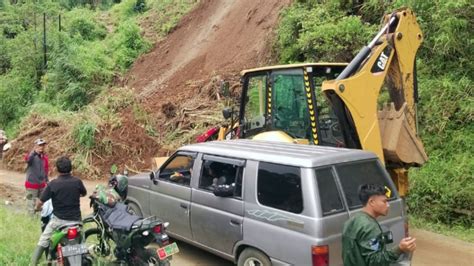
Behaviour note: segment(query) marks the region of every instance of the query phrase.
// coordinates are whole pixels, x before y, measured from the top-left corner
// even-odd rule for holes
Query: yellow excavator
[[[230,120],[229,126],[222,126],[219,131],[208,132],[200,137],[199,141],[230,138],[249,138],[291,142],[296,143],[361,149],[375,152],[387,168],[401,195],[405,195],[408,189],[408,169],[413,166],[422,166],[428,159],[418,134],[417,121],[417,111],[418,95],[415,58],[417,50],[424,39],[414,13],[405,7],[385,16],[383,26],[371,42],[360,51],[350,63],[309,63],[273,66],[246,70],[241,73],[242,91],[239,112],[227,107],[223,112],[225,118]]]

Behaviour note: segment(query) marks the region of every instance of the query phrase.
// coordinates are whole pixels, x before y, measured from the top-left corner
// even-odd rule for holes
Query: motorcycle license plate
[[[157,254],[160,260],[162,260],[170,256],[179,252],[179,251],[178,247],[176,243],[172,243],[172,244],[165,246],[161,248],[157,249]]]
[[[62,253],[64,257],[68,257],[71,256],[84,254],[88,253],[88,250],[86,244],[82,243],[84,244],[67,245],[62,247]]]

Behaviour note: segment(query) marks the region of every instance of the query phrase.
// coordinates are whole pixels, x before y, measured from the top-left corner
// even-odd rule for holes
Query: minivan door
[[[193,174],[193,166],[196,153],[180,151],[167,160],[160,169],[157,176],[157,181],[152,187],[152,191],[150,194],[150,209],[151,215],[154,215],[166,222],[169,222],[170,224],[167,230],[171,234],[184,239],[192,240],[189,211],[190,211],[191,190],[190,186]]]
[[[210,155],[203,155],[199,174],[199,181],[193,184],[192,200],[191,207],[191,227],[193,234],[193,240],[207,247],[232,256],[234,246],[238,241],[242,239],[243,214],[242,187],[242,181],[245,162],[244,160],[223,157]],[[217,196],[213,193],[217,186],[222,186],[230,189],[228,195],[224,196]]]

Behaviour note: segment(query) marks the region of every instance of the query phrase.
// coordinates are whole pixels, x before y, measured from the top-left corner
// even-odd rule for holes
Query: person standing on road
[[[376,218],[387,215],[389,207],[388,198],[391,192],[383,186],[374,184],[366,184],[359,187],[359,197],[364,207],[361,212],[356,214],[347,221],[344,225],[342,240],[342,253],[343,261],[345,266],[355,266],[374,265],[381,266],[396,262],[400,255],[405,252],[412,252],[416,249],[415,238],[408,237],[402,239],[396,247],[390,250],[386,250],[386,244],[391,243],[391,234],[384,234]]]
[[[53,207],[53,215],[40,237],[36,248],[33,254],[31,264],[36,266],[44,251],[48,248],[50,238],[54,230],[63,225],[66,224],[81,222],[80,198],[87,194],[86,188],[80,179],[71,175],[72,167],[71,161],[66,157],[60,157],[56,162],[56,166],[59,176],[50,182],[41,195],[38,201],[37,201],[35,210],[41,210],[43,203],[50,199],[51,199]]]
[[[4,131],[0,129],[0,163],[2,160],[3,152],[3,148],[6,143],[7,143],[8,139],[7,139],[5,131]]]
[[[35,140],[34,145],[35,143],[34,149],[30,153],[25,156],[25,160],[27,164],[26,173],[26,179],[25,184],[28,213],[33,216],[35,213],[35,205],[36,201],[39,197],[46,186],[48,181],[48,177],[49,165],[48,157],[45,152],[45,148],[47,143],[46,141],[40,138]]]

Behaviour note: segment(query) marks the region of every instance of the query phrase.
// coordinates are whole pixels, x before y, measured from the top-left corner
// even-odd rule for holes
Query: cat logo
[[[376,73],[383,72],[387,66],[388,62],[389,64],[389,59],[392,52],[392,48],[389,46],[387,46],[381,53],[378,57],[377,60],[373,65],[371,71],[371,73]]]
[[[378,59],[377,66],[383,71],[385,68],[386,64],[388,60],[388,56],[383,53],[385,52],[382,52]]]

